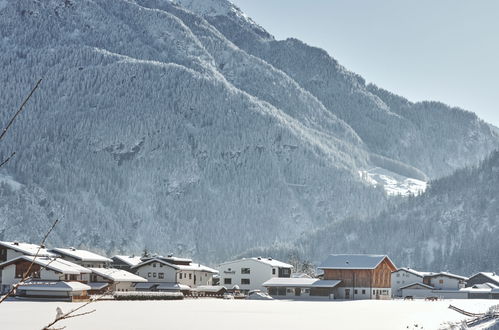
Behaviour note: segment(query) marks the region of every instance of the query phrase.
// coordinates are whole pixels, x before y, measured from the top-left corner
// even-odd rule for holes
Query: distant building
[[[144,283],[149,281],[135,274],[133,274],[127,271],[113,268],[88,268],[91,270],[90,281],[92,287],[97,289],[95,293],[99,293],[107,291],[113,292],[118,291],[135,291],[135,285],[138,283]]]
[[[470,277],[467,281],[466,285],[467,287],[471,287],[478,284],[483,284],[490,283],[496,286],[499,286],[499,277],[496,273],[488,272],[480,272]]]
[[[467,278],[463,276],[458,275],[446,272],[441,272],[439,273],[432,273],[425,276],[423,283],[433,287],[437,290],[458,290],[464,288],[466,285]]]
[[[48,251],[45,247],[34,244],[17,242],[17,241],[12,242],[0,241],[0,263],[17,258],[17,257],[25,255],[30,256],[35,256],[38,251],[38,256],[55,257],[57,255]]]
[[[72,248],[54,248],[49,251],[60,255],[64,259],[88,268],[105,268],[110,266],[112,259],[108,258],[86,250],[82,250],[71,247]]]
[[[422,272],[409,268],[400,268],[391,273],[391,285],[392,295],[395,297],[403,297],[401,288],[406,287],[411,284],[419,283],[423,283],[424,277],[431,274],[427,272]]]
[[[116,255],[111,258],[112,260],[111,266],[114,268],[118,269],[122,269],[128,271],[130,271],[131,267],[135,266],[141,263],[142,262],[141,257],[135,256]]]
[[[242,292],[246,292],[257,289],[264,291],[266,289],[263,285],[264,283],[272,278],[290,278],[292,272],[293,266],[289,264],[270,258],[256,257],[251,258],[245,258],[238,260],[226,262],[219,265],[218,269],[220,277],[220,284],[230,289],[234,286],[238,286]]]
[[[166,257],[158,256],[148,258],[144,258],[141,263],[130,268],[136,274],[148,280],[148,284],[137,286],[141,288],[148,285],[151,290],[166,291],[174,291],[180,288],[181,291],[199,286],[211,286],[213,283],[213,275],[217,274],[217,270],[211,268],[194,262],[190,259],[170,256]],[[159,287],[155,284],[161,284]]]
[[[275,277],[263,283],[263,286],[267,288],[268,294],[274,298],[286,299],[317,300],[330,300],[334,299],[337,292],[337,288],[342,281],[336,280],[324,280],[307,277],[301,277],[281,278]]]
[[[2,293],[10,290],[14,284],[16,284],[22,280],[23,276],[27,274],[33,281],[73,281],[86,282],[89,278],[90,270],[77,264],[58,258],[43,257],[21,256],[5,262],[0,265],[3,274],[2,281]],[[30,269],[31,263],[33,264]]]
[[[333,254],[328,257],[318,268],[324,271],[324,280],[341,281],[337,289],[336,297],[340,299],[352,300],[359,299],[390,299],[391,295],[391,273],[397,269],[392,261],[385,255],[344,254]]]

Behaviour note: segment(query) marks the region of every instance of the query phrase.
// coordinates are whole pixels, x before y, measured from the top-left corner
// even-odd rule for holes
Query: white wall
[[[253,259],[243,259],[223,264],[218,267],[220,278],[220,285],[224,286],[228,289],[231,289],[234,285],[238,285],[241,290],[249,291],[251,290],[258,289],[267,292],[266,288],[262,286],[263,283],[274,277],[278,277],[278,267],[272,267],[271,265],[263,263]],[[250,268],[250,274],[241,274],[241,268]],[[240,283],[242,279],[250,279],[250,284],[248,285]],[[225,284],[225,279],[231,279],[232,284]],[[274,268],[275,270],[275,274],[271,273]]]
[[[414,283],[423,283],[423,277],[418,276],[404,270],[399,270],[392,273],[391,276],[391,291],[394,296],[401,297],[402,295],[400,288],[408,285]]]
[[[391,296],[391,289],[383,288],[358,287],[353,288],[349,287],[339,287],[337,291],[336,299],[346,299],[346,289],[350,290],[350,299],[358,300],[367,299],[377,299],[377,295],[381,299],[389,299]],[[357,293],[354,291],[357,290]]]
[[[212,285],[213,281],[213,274],[208,272],[200,271],[178,271],[177,278],[177,282],[194,288],[198,286],[207,285]]]
[[[411,296],[415,298],[424,298],[432,296],[438,296],[438,295],[433,293],[431,289],[403,289],[401,291],[402,293],[401,297]]]
[[[174,268],[170,267],[158,262],[152,262],[135,269],[135,273],[140,276],[146,279],[150,282],[169,283],[176,283],[176,271]],[[163,273],[165,278],[161,279],[159,278],[159,273]]]
[[[21,279],[15,277],[15,273],[16,265],[12,264],[3,269],[2,280],[2,285],[8,285],[10,286],[19,282]],[[64,279],[64,275],[59,274],[51,270],[44,269],[42,268],[40,272],[40,279],[34,279],[37,280],[48,280],[46,281],[62,280]]]
[[[436,289],[453,290],[457,290],[464,287],[464,284],[460,284],[461,280],[441,275],[439,276],[431,277],[430,281],[430,285],[434,287]]]

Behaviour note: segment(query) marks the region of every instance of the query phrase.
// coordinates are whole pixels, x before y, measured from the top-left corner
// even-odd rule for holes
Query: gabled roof
[[[323,280],[311,278],[271,278],[271,279],[263,283],[262,286],[267,287],[291,287],[312,288],[332,288],[336,286],[342,282],[339,280]]]
[[[293,266],[289,264],[283,262],[269,257],[253,257],[251,258],[244,258],[236,260],[225,262],[219,265],[220,266],[229,264],[236,263],[243,261],[248,261],[248,260],[265,264],[273,267],[284,268],[293,268]]]
[[[14,241],[15,242],[0,241],[0,246],[17,251],[18,252],[27,255],[35,256],[39,248],[38,256],[49,256],[54,257],[57,255],[55,254],[50,252],[45,248],[40,248],[40,245],[33,244],[29,243],[25,243]]]
[[[446,272],[440,272],[438,273],[432,273],[428,275],[424,275],[427,277],[436,277],[441,276],[446,277],[453,278],[461,280],[468,280],[468,278],[463,276],[458,275]]]
[[[413,269],[407,267],[403,267],[398,269],[393,273],[400,271],[404,271],[410,273],[414,275],[422,278],[429,275],[434,274],[430,272],[423,272],[417,271]]]
[[[112,262],[112,259],[102,256],[86,250],[82,250],[73,248],[55,248],[51,250],[55,252],[58,254],[71,257],[72,258],[85,262]]]
[[[499,275],[495,274],[497,273],[487,272],[481,272],[479,273],[474,275],[470,277],[470,279],[478,275],[482,275],[487,278],[491,280],[496,283],[499,283]]]
[[[139,276],[126,271],[112,268],[89,268],[93,273],[110,280],[114,282],[147,282],[147,279],[143,278]]]
[[[177,270],[188,271],[201,271],[215,274],[219,272],[218,271],[209,267],[199,264],[181,265],[173,264],[165,261],[165,260],[158,258],[154,258],[145,261],[130,268],[135,269],[136,269],[148,264],[155,262],[160,263],[168,267],[169,267],[173,268]]]
[[[400,289],[404,289],[415,285],[418,286],[423,287],[421,288],[429,289],[433,290],[435,288],[431,286],[423,283],[418,282],[414,282],[414,283],[398,288]]]
[[[27,256],[20,256],[20,257],[10,260],[0,264],[0,268],[3,268],[9,265],[14,264],[20,261],[25,261],[32,262],[44,268],[55,271],[62,274],[74,275],[78,275],[92,272],[88,269],[79,265],[60,258],[41,257]]]
[[[83,291],[91,290],[91,287],[85,284],[78,282],[71,282],[57,281],[49,282],[35,281],[31,281],[26,283],[19,286],[18,290],[43,291],[60,291],[64,292]]]
[[[142,262],[141,257],[135,256],[116,255],[111,258],[113,259],[115,258],[130,266],[131,267],[139,264]]]
[[[332,254],[317,268],[322,269],[348,269],[352,270],[371,269],[375,269],[379,265],[385,260],[387,260],[393,272],[396,268],[392,261],[385,255],[378,255],[356,254]]]

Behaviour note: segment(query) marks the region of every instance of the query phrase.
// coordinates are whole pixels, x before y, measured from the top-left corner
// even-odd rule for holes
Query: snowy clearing
[[[122,302],[104,301],[88,306],[87,310],[96,309],[94,314],[70,320],[61,324],[72,330],[87,329],[170,329],[252,329],[292,329],[332,328],[345,330],[352,329],[381,329],[385,330],[396,329],[418,329],[439,329],[444,322],[464,320],[463,316],[447,308],[451,304],[473,312],[485,312],[491,305],[499,304],[499,300],[448,300],[435,302],[415,301],[342,301],[320,302],[290,301],[257,301],[206,299],[187,299],[182,301],[146,301]],[[46,325],[55,317],[56,307],[60,306],[65,312],[80,305],[78,303],[10,301],[0,306],[1,329],[38,329]]]

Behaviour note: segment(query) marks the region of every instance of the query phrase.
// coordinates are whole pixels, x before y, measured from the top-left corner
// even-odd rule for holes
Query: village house
[[[112,259],[102,256],[86,250],[82,250],[71,247],[72,248],[54,248],[49,251],[58,254],[61,258],[88,268],[107,268],[112,263]]]
[[[33,264],[28,275],[34,281],[88,281],[88,277],[91,272],[90,270],[74,263],[58,258],[45,257],[21,256],[0,264],[0,268],[3,274],[2,281],[2,292],[6,292],[10,290],[14,284],[17,284],[27,272],[31,264]]]
[[[324,271],[323,280],[342,281],[337,286],[335,297],[339,299],[353,300],[358,299],[390,299],[391,295],[391,273],[397,269],[392,261],[385,255],[343,254],[332,254],[318,268]]]
[[[499,287],[499,277],[496,273],[490,272],[481,272],[472,276],[468,279],[466,283],[466,287],[473,287],[474,285],[483,284],[489,283],[495,286]]]
[[[400,268],[391,273],[391,285],[392,295],[395,297],[402,297],[402,292],[401,288],[410,285],[418,283],[423,283],[424,277],[432,273],[426,272],[422,272],[409,268]]]
[[[269,295],[275,298],[285,299],[316,300],[330,300],[335,299],[335,295],[337,291],[337,287],[342,282],[338,280],[325,280],[303,277],[299,277],[283,278],[275,277],[263,283],[263,286],[267,288]]]
[[[293,266],[289,264],[270,258],[256,257],[251,258],[245,258],[238,260],[226,262],[219,265],[218,269],[220,277],[220,284],[228,288],[229,289],[237,285],[243,293],[247,293],[252,290],[266,290],[263,284],[273,278],[290,278],[292,272]]]
[[[438,273],[425,273],[422,283],[418,277],[418,281],[408,284],[399,288],[401,297],[425,298],[430,297],[436,297],[444,299],[467,299],[470,295],[471,290],[464,290],[467,278],[462,276],[445,272]],[[477,291],[472,291],[476,293]]]
[[[144,289],[145,285],[149,287],[149,290],[168,291],[173,291],[178,290],[182,291],[189,290],[198,286],[211,286],[213,283],[213,276],[218,272],[209,267],[197,263],[193,263],[191,259],[174,257],[172,256],[165,257],[161,256],[154,256],[156,257],[144,258],[142,262],[130,268],[138,275],[148,280],[148,283],[143,285],[137,285],[137,289]]]
[[[106,291],[114,292],[117,291],[135,291],[135,285],[138,283],[145,283],[149,281],[135,274],[133,274],[127,271],[113,268],[89,268],[92,272],[90,276],[90,283],[88,283],[95,291],[94,293],[102,293]]]
[[[127,271],[131,271],[131,268],[141,263],[142,262],[141,257],[137,256],[116,255],[111,258],[112,260],[111,266],[114,268],[118,269],[122,269]]]

